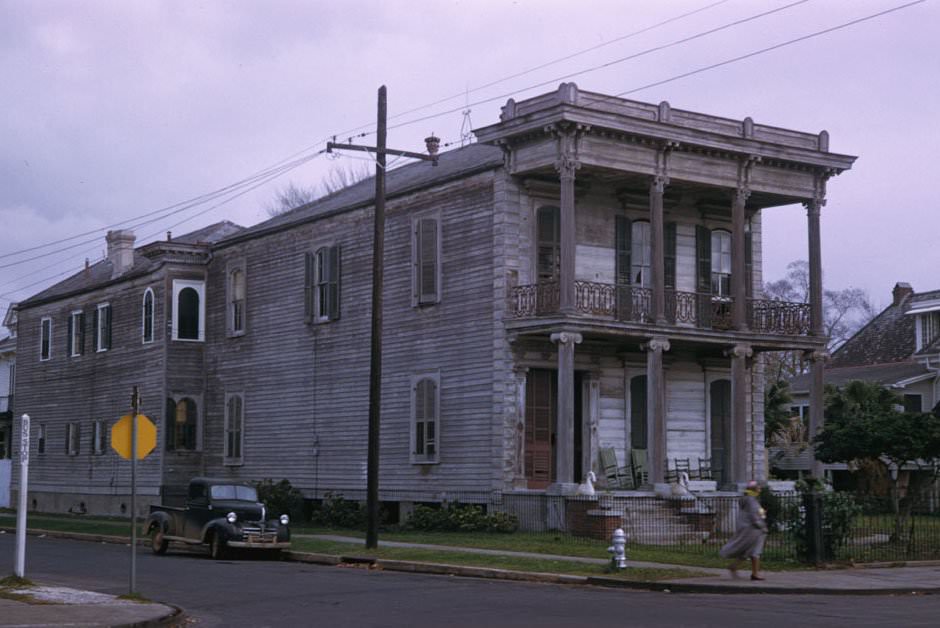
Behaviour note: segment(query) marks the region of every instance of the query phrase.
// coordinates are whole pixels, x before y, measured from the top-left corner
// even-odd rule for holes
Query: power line
[[[476,92],[563,62],[613,44],[618,43],[697,14],[726,3],[730,0],[720,0],[700,8],[684,13],[601,43],[540,64],[472,88],[467,88],[462,92],[389,116],[390,120],[395,119],[462,97],[466,97],[469,93]],[[375,123],[365,124],[337,134],[339,136],[373,127]]]
[[[390,126],[389,130],[398,128],[425,121],[458,112],[469,106],[475,106],[508,98],[523,92],[548,85],[555,84],[561,81],[602,69],[686,43],[773,14],[780,12],[805,3],[811,0],[798,0],[789,4],[733,21],[711,29],[661,45],[652,47],[633,54],[577,71],[569,73],[516,90],[492,97],[476,101],[472,104],[417,118]]]

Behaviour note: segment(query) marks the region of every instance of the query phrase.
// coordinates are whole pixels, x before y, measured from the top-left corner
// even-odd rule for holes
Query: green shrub
[[[304,499],[302,493],[297,489],[293,488],[289,480],[285,479],[275,483],[270,479],[266,479],[255,484],[260,501],[265,504],[269,516],[277,517],[283,514],[288,514],[292,521],[299,522],[304,519]]]
[[[462,505],[458,503],[453,503],[439,508],[421,505],[416,506],[406,524],[409,529],[428,531],[461,532],[486,532],[509,533],[515,532],[518,527],[518,520],[516,516],[507,513],[497,512],[487,514],[482,506],[476,505]]]
[[[828,492],[820,495],[820,505],[822,512],[822,559],[832,561],[846,544],[851,534],[852,528],[857,517],[862,514],[862,507],[852,494],[841,492]],[[814,558],[810,555],[810,533],[803,500],[790,502],[787,508],[782,509],[781,518],[787,534],[795,546],[797,554],[802,561],[809,562]]]
[[[360,529],[365,528],[367,520],[366,508],[360,502],[346,500],[341,493],[325,492],[323,502],[312,510],[311,518],[312,524],[335,528],[343,528]]]

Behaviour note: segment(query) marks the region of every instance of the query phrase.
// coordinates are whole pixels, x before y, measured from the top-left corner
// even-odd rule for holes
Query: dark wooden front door
[[[731,381],[722,379],[711,383],[710,390],[711,452],[713,475],[719,486],[730,481],[731,421]]]
[[[557,421],[557,376],[555,370],[539,369],[531,369],[527,375],[526,388],[525,444],[524,465],[528,488],[536,489],[547,488],[555,479],[555,437]]]

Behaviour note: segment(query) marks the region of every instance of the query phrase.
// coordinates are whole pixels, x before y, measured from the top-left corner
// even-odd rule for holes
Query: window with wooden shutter
[[[314,304],[315,263],[315,258],[313,253],[307,252],[304,257],[305,265],[304,294],[304,316],[305,322],[310,323],[313,319],[315,309]]]
[[[415,219],[413,227],[413,262],[414,266],[413,287],[413,305],[419,305],[432,304],[440,301],[441,294],[440,285],[441,270],[440,265],[441,244],[440,239],[440,219],[436,216],[430,217],[426,216]]]
[[[560,273],[560,209],[555,206],[543,206],[537,210],[537,258],[536,262],[537,270],[537,278],[539,283],[557,281]]]
[[[412,380],[412,401],[413,405],[412,420],[412,452],[411,459],[412,463],[435,463],[439,461],[439,422],[440,416],[439,377],[436,373],[417,376]]]
[[[650,223],[646,221],[633,221],[631,229],[631,284],[642,287],[648,287],[652,286],[651,275],[651,238]]]
[[[108,304],[99,304],[96,308],[94,316],[95,350],[99,352],[105,351],[111,348],[111,306]]]
[[[731,297],[731,273],[732,269],[731,262],[731,233],[724,230],[713,230],[711,236],[711,293],[716,296]]]
[[[246,290],[245,277],[245,271],[241,268],[237,268],[230,272],[229,278],[230,282],[229,289],[229,333],[232,335],[240,335],[244,333],[245,329],[245,294]]]
[[[340,246],[322,247],[314,255],[314,266],[312,270],[314,278],[313,294],[314,298],[313,308],[315,321],[320,322],[335,320],[339,318],[340,308],[339,300],[340,294]]]
[[[196,451],[197,443],[198,408],[195,401],[190,398],[182,398],[177,401],[171,398],[167,398],[166,405],[165,425],[166,431],[166,450],[171,451]]]
[[[240,393],[227,395],[224,436],[224,465],[242,465],[244,434],[244,406],[243,397]]]
[[[74,357],[82,355],[84,350],[84,314],[80,311],[75,311],[70,314],[68,321],[68,355]]]

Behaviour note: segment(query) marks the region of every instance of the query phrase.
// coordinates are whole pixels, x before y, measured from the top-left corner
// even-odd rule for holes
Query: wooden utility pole
[[[390,154],[431,161],[436,165],[439,140],[432,136],[426,139],[430,155],[386,148],[387,128],[387,91],[384,85],[378,89],[377,142],[375,147],[327,142],[327,152],[338,149],[372,152],[376,154],[372,280],[371,335],[370,360],[369,405],[367,467],[367,520],[366,548],[376,548],[378,540],[379,503],[378,496],[379,474],[382,341],[384,248],[385,214],[385,183],[386,155]]]

